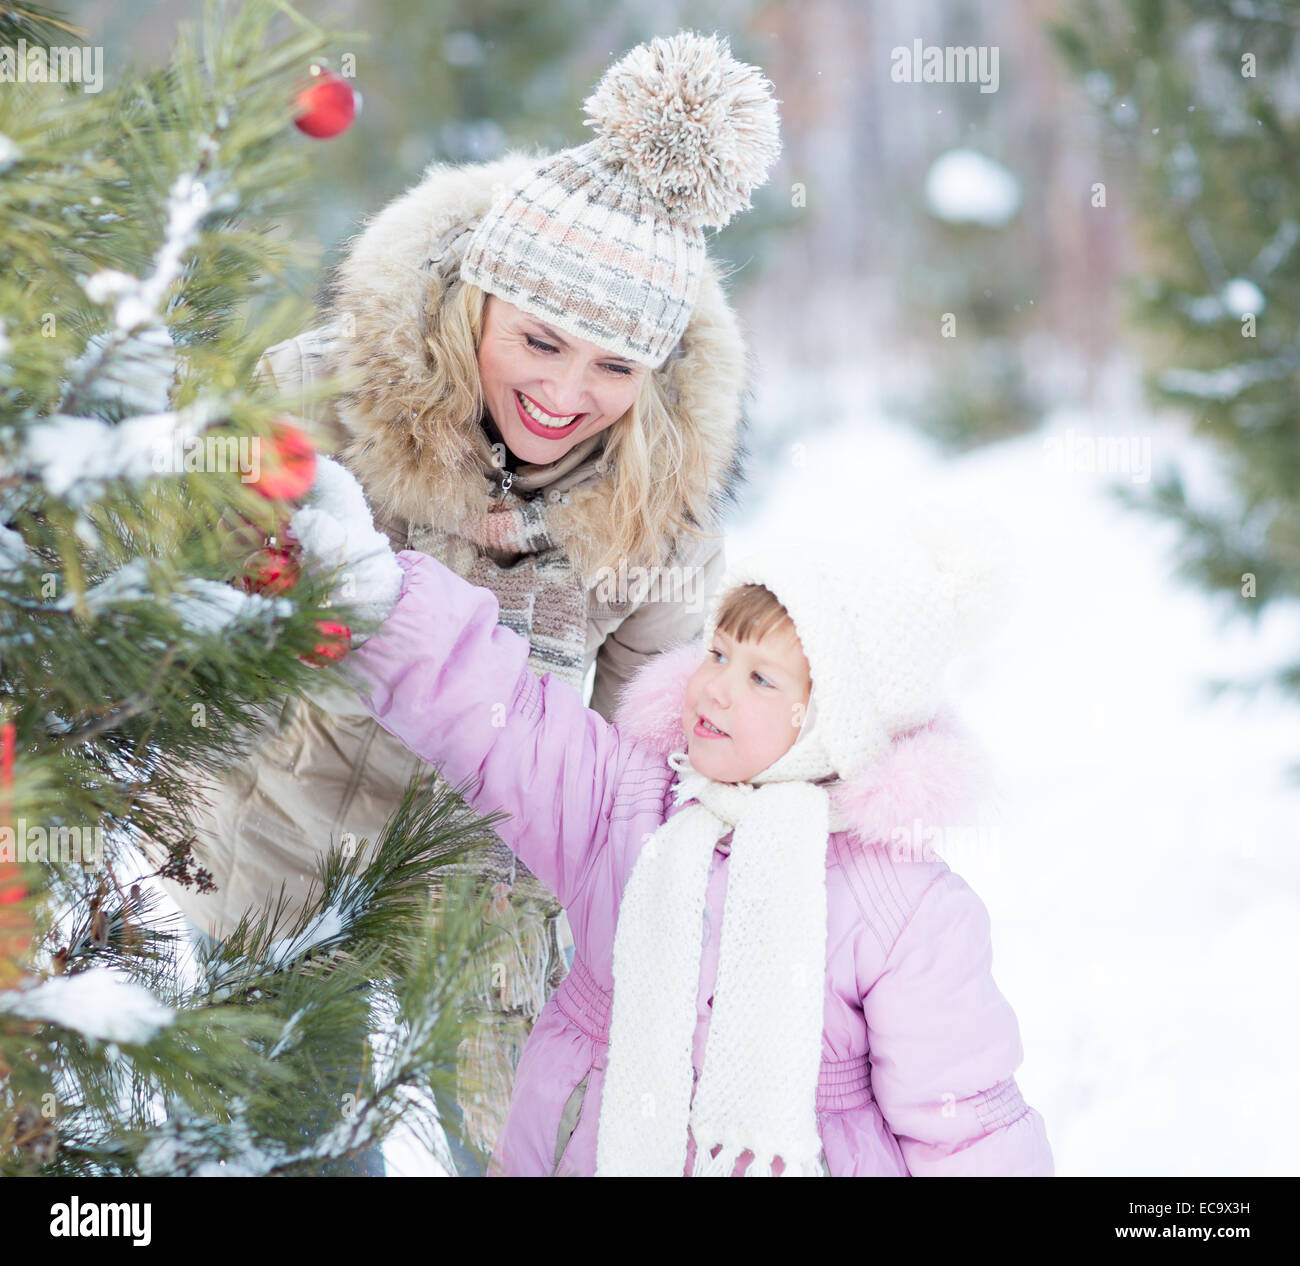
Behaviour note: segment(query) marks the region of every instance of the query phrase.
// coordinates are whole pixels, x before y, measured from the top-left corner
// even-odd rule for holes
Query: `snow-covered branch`
[[[82,282],[87,296],[97,304],[113,303],[113,331],[100,338],[72,365],[59,408],[72,412],[76,403],[90,398],[92,384],[119,353],[133,343],[142,343],[146,348],[159,342],[159,337],[171,342],[161,321],[163,303],[172,285],[181,275],[185,257],[197,242],[203,217],[225,205],[225,199],[213,200],[209,187],[197,171],[179,175],[169,190],[165,235],[151,272],[142,279],[116,269],[104,269]]]
[[[201,400],[181,410],[138,415],[115,426],[89,417],[57,414],[27,430],[17,464],[19,472],[37,476],[48,493],[80,507],[101,497],[112,483],[124,480],[137,484],[174,468],[172,453],[199,435],[221,415],[213,403]]]

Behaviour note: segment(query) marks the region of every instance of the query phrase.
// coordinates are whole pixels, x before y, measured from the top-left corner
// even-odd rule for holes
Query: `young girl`
[[[546,1005],[526,1046],[491,1171],[511,1175],[1052,1175],[1043,1118],[1024,1102],[1013,1075],[1023,1058],[1016,1017],[992,979],[989,919],[983,902],[939,858],[898,848],[899,833],[932,828],[971,781],[972,758],[939,706],[940,673],[988,592],[969,541],[930,529],[865,538],[851,569],[833,565],[826,553],[772,553],[730,570],[709,612],[703,637],[643,666],[626,691],[614,725],[586,706],[570,684],[528,671],[529,643],[498,623],[497,600],[423,553],[400,552],[400,596],[380,631],[348,658],[371,716],[455,785],[470,779],[476,811],[508,810],[497,833],[567,908],[577,948],[571,973]]]

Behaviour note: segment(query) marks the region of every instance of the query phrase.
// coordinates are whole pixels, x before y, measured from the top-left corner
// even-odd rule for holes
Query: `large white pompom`
[[[969,649],[991,638],[1006,621],[1016,596],[1016,552],[1009,522],[973,501],[933,495],[918,500],[913,508],[915,517],[911,526],[913,538],[926,551],[952,601],[958,630],[964,647]]]
[[[608,70],[584,105],[587,124],[596,128],[602,156],[613,168],[627,166],[650,193],[686,223],[704,227],[722,227],[738,212],[749,208],[751,191],[763,184],[780,151],[778,105],[759,69],[734,60],[724,39],[683,32],[638,46]]]

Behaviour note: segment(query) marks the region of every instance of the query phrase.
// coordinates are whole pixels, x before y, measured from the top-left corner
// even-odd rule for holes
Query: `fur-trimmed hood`
[[[895,737],[885,755],[852,778],[827,785],[833,801],[849,820],[848,834],[861,844],[896,844],[904,838],[911,848],[922,849],[925,831],[969,824],[970,816],[992,788],[991,771],[983,749],[950,711],[941,712],[927,723]],[[688,680],[705,658],[703,637],[665,651],[644,664],[622,688],[614,721],[622,733],[666,756],[685,747],[681,720]],[[907,854],[908,860],[922,860],[920,854]]]
[[[376,214],[351,242],[332,279],[329,307],[333,370],[347,375],[352,387],[339,398],[336,411],[346,437],[340,458],[357,474],[379,519],[431,525],[437,531],[453,531],[470,516],[483,513],[495,475],[489,440],[478,419],[456,416],[429,391],[428,349],[423,329],[459,276],[460,252],[471,229],[503,186],[517,181],[539,157],[515,151],[492,163],[430,166],[419,183]],[[657,371],[679,426],[701,437],[705,468],[684,487],[685,510],[690,520],[715,533],[727,502],[735,499],[744,455],[742,401],[749,366],[737,319],[723,291],[716,266],[708,262],[691,321],[676,351]],[[614,486],[601,465],[603,437],[555,463],[569,500],[550,509],[574,564],[584,571],[607,537]],[[516,489],[550,485],[550,467],[521,466]],[[678,454],[653,452],[654,477],[666,476]]]

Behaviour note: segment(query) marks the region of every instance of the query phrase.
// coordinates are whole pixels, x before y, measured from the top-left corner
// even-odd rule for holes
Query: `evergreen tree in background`
[[[902,259],[896,302],[902,328],[927,351],[927,370],[891,393],[886,405],[949,450],[958,452],[1026,433],[1039,425],[1047,405],[1028,380],[1025,335],[1034,331],[1045,263],[1042,243],[1026,227],[1034,218],[1023,201],[1044,196],[1038,180],[1022,181],[1032,151],[1023,117],[1029,113],[1022,83],[1009,74],[994,93],[985,93],[967,82],[892,85],[898,100],[921,91],[932,105],[906,170],[907,184],[885,213],[891,241]],[[955,3],[945,8],[943,24],[926,38],[947,46],[974,47],[986,41],[979,6]]]
[[[209,9],[200,41],[183,34],[169,66],[142,73],[105,66],[101,92],[35,74],[0,83],[0,1173],[97,1174],[320,1173],[378,1146],[399,1119],[436,1149],[442,1108],[453,1100],[465,964],[489,949],[478,896],[452,875],[488,840],[493,820],[474,817],[460,798],[414,782],[373,853],[335,840],[314,901],[291,920],[280,906],[252,912],[228,940],[197,949],[161,914],[151,875],[208,884],[191,853],[195,770],[215,771],[241,751],[259,707],[338,680],[331,665],[347,639],[339,624],[370,632],[357,612],[329,603],[338,578],[284,574],[273,544],[310,479],[315,449],[250,378],[261,351],[312,322],[298,302],[270,302],[291,253],[276,231],[318,145],[293,129],[294,102],[311,61],[335,39],[284,4],[254,0]],[[0,48],[25,49],[25,72],[83,34],[52,11],[0,4]],[[251,558],[230,523],[267,544]]]
[[[1142,276],[1134,280],[1135,305],[1152,398],[1190,411],[1198,435],[1208,438],[1223,456],[1230,490],[1215,502],[1191,493],[1178,470],[1163,472],[1145,491],[1123,486],[1124,497],[1181,525],[1183,570],[1253,620],[1268,605],[1300,599],[1300,343],[1300,67],[1300,10],[1271,0],[1224,5],[1216,0],[1084,0],[1051,33],[1107,122],[1124,161],[1125,178],[1109,182],[1110,198],[1131,197],[1149,232]],[[1300,697],[1300,658],[1275,676],[1285,690]]]

